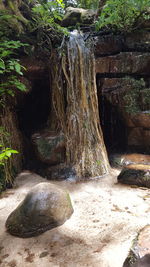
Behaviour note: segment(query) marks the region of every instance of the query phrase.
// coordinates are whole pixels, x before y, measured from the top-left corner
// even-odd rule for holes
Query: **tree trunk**
[[[76,36],[72,35],[67,45],[67,53],[60,58],[61,64],[61,68],[58,62],[58,58],[55,57],[55,62],[53,65],[53,69],[52,73],[53,77],[53,101],[54,107],[61,129],[66,137],[66,163],[75,170],[77,177],[91,177],[100,176],[108,173],[109,165],[106,151],[103,139],[102,131],[100,126],[98,106],[97,93],[95,77],[95,63],[93,54],[90,47],[85,46],[84,40],[81,35]]]

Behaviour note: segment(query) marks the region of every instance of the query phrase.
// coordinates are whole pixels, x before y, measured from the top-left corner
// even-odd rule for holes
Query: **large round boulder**
[[[44,182],[37,185],[32,188],[25,198],[20,204],[9,216],[6,222],[6,227],[8,232],[13,235],[21,237],[30,237],[38,235],[44,232],[53,228],[61,225],[68,219],[69,219],[73,212],[73,208],[71,202],[69,194],[55,185],[48,183]]]

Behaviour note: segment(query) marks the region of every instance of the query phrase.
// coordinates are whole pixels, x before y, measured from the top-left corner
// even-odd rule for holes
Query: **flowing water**
[[[67,44],[67,53],[62,58],[62,69],[66,82],[66,86],[63,90],[63,97],[64,101],[59,109],[58,96],[62,90],[62,86],[59,87],[57,91],[55,86],[56,97],[55,98],[55,109],[61,122],[61,115],[64,114],[65,122],[62,126],[67,138],[66,153],[68,165],[72,165],[75,169],[78,176],[81,177],[92,177],[107,174],[109,167],[105,146],[103,140],[103,136],[100,124],[99,115],[97,93],[95,74],[95,62],[91,41],[86,36],[75,31],[70,34],[70,38]]]

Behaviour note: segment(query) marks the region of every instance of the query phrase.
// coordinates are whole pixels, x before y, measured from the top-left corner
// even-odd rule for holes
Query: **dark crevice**
[[[149,78],[149,75],[147,74],[148,75],[144,74],[138,74],[132,73],[134,74],[128,73],[98,73],[96,74],[98,78],[126,78],[127,76],[132,77],[136,79],[145,78],[145,79]]]
[[[24,165],[23,167],[28,169],[31,170],[36,171],[37,169],[41,164],[36,157],[34,148],[32,140],[32,134],[39,131],[44,129],[47,125],[50,113],[51,101],[50,81],[48,76],[46,75],[41,78],[37,78],[33,80],[32,81],[32,87],[29,93],[25,94],[21,102],[18,103],[17,110],[19,128],[22,134],[24,149]]]
[[[22,105],[18,105],[17,108],[18,112],[19,126],[20,130],[28,137],[29,137],[35,132],[44,128],[47,122],[50,111],[50,83],[48,78],[46,77],[41,78],[43,79],[37,79],[32,82],[32,87],[31,92],[30,92],[26,95],[25,96],[23,102],[22,100]]]
[[[99,105],[99,112],[100,120],[104,138],[104,142],[108,153],[113,153],[125,151],[127,147],[126,140],[126,127],[120,113],[118,111],[116,107],[114,106],[109,102],[108,101],[105,96],[102,96],[101,93],[98,97]]]
[[[99,59],[105,57],[115,56],[121,54],[119,53],[123,51],[118,51],[120,52],[109,53],[101,54],[97,54],[96,52],[96,57],[94,58]]]
[[[115,52],[111,53],[113,52],[107,53],[109,52],[102,54],[101,52],[100,54],[96,53],[96,59],[102,58],[105,57],[109,57],[119,55],[121,53],[150,53],[150,49],[139,49],[141,48],[134,50],[136,49],[123,49],[123,48],[119,51]]]
[[[99,114],[101,127],[103,133],[104,141],[108,154],[125,152],[127,148],[127,129],[123,119],[121,113],[119,113],[118,108],[109,102],[105,96],[103,95],[101,89],[97,91],[98,96]],[[100,76],[98,74],[96,77],[97,84],[97,88],[99,87],[98,85]]]

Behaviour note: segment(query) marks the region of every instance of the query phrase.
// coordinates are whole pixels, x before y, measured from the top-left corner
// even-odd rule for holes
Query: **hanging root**
[[[97,94],[95,78],[95,66],[94,57],[91,50],[87,48],[85,50],[82,43],[78,40],[69,41],[67,51],[62,57],[60,61],[55,53],[55,64],[52,72],[53,82],[53,104],[61,129],[65,135],[66,139],[66,163],[74,168],[78,177],[87,177],[98,176],[106,174],[109,169],[109,165],[106,151],[103,139],[102,131],[100,126]]]

